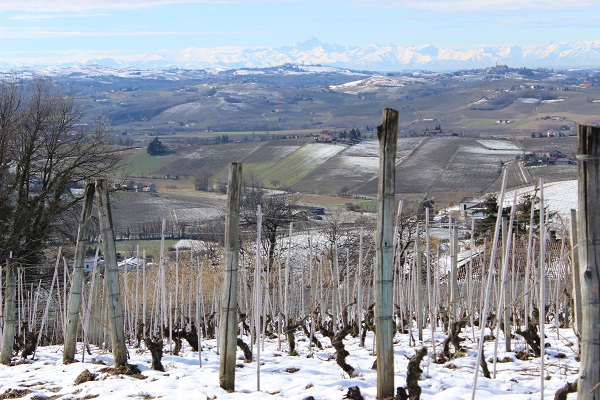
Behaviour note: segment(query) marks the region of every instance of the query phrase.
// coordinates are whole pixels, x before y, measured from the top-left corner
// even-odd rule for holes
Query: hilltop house
[[[320,142],[327,142],[329,143],[334,142],[337,140],[329,133],[331,132],[327,131],[325,132],[321,132],[315,139],[315,141]]]
[[[94,270],[93,269],[95,258],[93,257],[86,257],[84,261],[84,263],[83,268],[85,273],[90,273]],[[98,269],[103,269],[104,265],[104,259],[102,258],[98,258],[96,264]],[[74,262],[70,262],[69,266],[72,271],[74,267]]]
[[[148,181],[140,182],[136,182],[132,180],[131,180],[124,185],[121,187],[129,191],[142,192],[150,192],[154,193],[157,192],[157,187],[155,183]]]

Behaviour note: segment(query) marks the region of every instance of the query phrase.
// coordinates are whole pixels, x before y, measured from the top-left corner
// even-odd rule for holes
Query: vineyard
[[[114,343],[109,273],[97,259],[84,275],[75,358],[81,362],[63,366],[56,354],[67,357],[67,327],[71,321],[72,272],[66,257],[58,251],[50,282],[33,282],[26,268],[16,267],[16,352],[9,362],[15,367],[1,366],[4,377],[14,368],[18,380],[3,381],[6,396],[13,394],[60,398],[72,396],[118,398],[124,395],[142,398],[170,397],[169,390],[181,391],[181,398],[194,398],[200,389],[209,398],[236,398],[240,396],[326,399],[354,395],[375,399],[377,346],[375,339],[376,255],[375,229],[372,223],[349,224],[331,217],[318,230],[299,221],[280,234],[273,250],[257,230],[254,239],[249,230],[242,236],[238,274],[236,384],[234,394],[219,388],[222,344],[224,266],[229,251],[209,240],[170,251],[162,245],[158,260],[147,261],[143,247],[117,269],[123,335],[129,353],[125,370],[118,366]],[[452,221],[443,228],[437,218],[405,211],[400,203],[394,225],[393,280],[392,284],[394,373],[400,400],[403,393],[423,399],[513,397],[525,399],[533,397],[552,398],[559,389],[577,379],[579,345],[573,279],[573,231],[567,220],[558,219],[560,229],[550,235],[545,228],[550,217],[530,203],[531,215],[519,214],[509,198],[510,211],[491,237],[479,237],[474,229],[464,229]],[[44,371],[45,365],[62,367],[57,378],[30,379],[26,367]],[[164,241],[166,225],[163,220],[161,232]],[[432,228],[446,234],[431,235]]]
[[[451,74],[421,78],[404,86],[402,76],[370,79],[371,74],[290,74],[275,70],[244,74],[176,72],[183,80],[108,77],[90,86],[90,76],[57,78],[75,86],[70,94],[46,78],[3,81],[0,86],[0,398],[55,399],[239,399],[489,399],[596,399],[600,396],[599,293],[595,249],[598,243],[598,143],[596,86],[582,87],[587,75],[560,78],[546,70],[537,79],[506,75],[500,80],[482,72],[477,79]],[[400,126],[397,111],[385,108],[383,124],[375,128],[382,108],[389,106],[403,110]],[[149,155],[150,142],[165,144],[163,155]],[[460,210],[466,197],[482,200],[470,210]]]
[[[266,252],[256,255],[255,246],[247,243],[240,261],[239,297],[240,339],[250,347],[251,355],[238,351],[239,395],[225,393],[218,386],[218,319],[223,266],[206,258],[207,247],[201,243],[192,250],[165,251],[157,263],[144,263],[143,249],[119,271],[124,325],[131,359],[127,362],[138,366],[147,380],[139,381],[125,375],[119,379],[98,371],[111,361],[102,268],[96,264],[85,280],[77,359],[85,362],[61,368],[64,382],[27,384],[32,381],[23,373],[22,381],[3,382],[3,387],[26,388],[37,395],[54,396],[53,389],[66,396],[84,387],[80,395],[101,394],[101,399],[119,395],[168,397],[163,381],[176,390],[183,390],[182,398],[194,397],[184,389],[199,381],[208,398],[236,398],[243,393],[284,398],[341,398],[350,386],[358,386],[366,398],[374,398],[374,353],[376,346],[373,339],[373,227],[339,227],[332,223],[328,229],[282,236],[270,270]],[[467,233],[454,232],[448,240],[430,236],[426,220],[418,236],[414,236],[403,263],[395,256],[394,277],[394,306],[396,386],[404,386],[409,360],[422,346],[428,350],[423,362],[423,398],[470,398],[477,358],[477,343],[484,326],[484,353],[490,377],[480,379],[479,399],[505,394],[525,399],[541,390],[539,376],[547,377],[548,395],[577,377],[577,339],[574,335],[571,299],[571,247],[567,225],[553,241],[539,242],[539,232],[512,239],[509,231],[495,249],[490,242],[479,244]],[[40,334],[42,346],[63,342],[69,285],[67,264],[60,255],[54,269],[58,279],[48,288],[28,284],[27,272],[21,269],[19,289],[18,335],[24,346],[15,368],[37,368],[38,363],[60,365],[61,346],[43,347],[34,354],[25,352],[32,335]],[[546,312],[541,317],[546,323],[545,367],[541,369],[538,331],[540,275],[546,295]],[[144,338],[163,338],[163,361],[164,374],[150,370],[150,353]],[[96,373],[104,382],[74,386],[75,376],[86,368]],[[490,275],[492,256],[499,271]],[[254,386],[259,373],[262,378],[262,390]],[[489,313],[483,314],[484,302],[489,301]],[[107,386],[121,394],[105,394]],[[509,342],[503,326],[507,326],[511,333]],[[409,238],[398,236],[399,246]],[[179,376],[182,381],[173,381],[172,375]]]

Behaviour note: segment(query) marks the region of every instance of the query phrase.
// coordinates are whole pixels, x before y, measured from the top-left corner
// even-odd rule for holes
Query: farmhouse
[[[565,135],[562,133],[557,131],[551,130],[549,130],[546,135],[548,136],[546,137],[562,137]]]
[[[562,156],[561,152],[557,150],[533,150],[531,153],[538,158],[554,158],[554,159],[558,158]]]
[[[85,273],[91,273],[93,270],[93,266],[96,259],[94,258],[85,258],[83,268]],[[103,268],[104,264],[104,262],[103,258],[98,258],[97,261],[97,268]],[[69,265],[70,269],[73,270],[74,266],[74,264],[72,261]]]
[[[334,137],[328,133],[322,132],[316,137],[315,141],[320,142],[327,142],[329,143],[334,142],[336,141]]]
[[[132,180],[130,180],[130,181],[123,185],[122,184],[122,188],[128,190],[128,191],[143,192],[153,192],[153,193],[157,192],[157,185],[149,181],[140,182],[136,182]]]

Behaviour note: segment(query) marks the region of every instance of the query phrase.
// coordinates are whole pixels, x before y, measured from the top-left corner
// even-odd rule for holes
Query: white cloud
[[[59,12],[101,10],[136,9],[148,8],[175,4],[212,3],[260,2],[275,2],[283,0],[0,0],[0,12],[5,11],[23,11],[46,12]]]
[[[579,28],[583,28],[593,26],[597,23],[596,18],[589,16],[582,16],[581,17],[563,16],[558,16],[550,18],[507,18],[498,20],[499,23],[507,25],[526,25],[538,28],[551,28],[555,29],[558,25],[563,27],[568,26]]]
[[[600,4],[595,0],[453,0],[324,0],[328,2],[340,5],[340,7],[351,5],[369,8],[396,9],[411,9],[440,12],[455,13],[464,13],[485,11],[508,13],[529,10],[566,10],[598,8]],[[65,12],[75,12],[97,10],[139,9],[178,4],[227,3],[267,3],[290,2],[300,2],[300,0],[0,0],[0,12],[5,11]],[[308,4],[316,1],[302,0]]]
[[[4,63],[15,66],[48,65],[58,65],[70,63],[84,63],[96,59],[110,58],[125,62],[154,61],[162,61],[166,60],[165,55],[161,54],[151,54],[129,53],[125,54],[103,51],[72,50],[68,51],[61,51],[49,50],[47,51],[36,51],[34,56],[28,52],[18,51],[20,52],[9,52],[3,53],[0,57],[0,64]]]
[[[350,4],[359,5],[366,7],[404,9],[412,9],[437,12],[452,13],[491,12],[507,13],[536,10],[540,11],[557,10],[572,10],[579,9],[598,8],[599,4],[597,0],[571,0],[567,1],[561,0],[405,0],[401,1],[393,0],[353,0]]]
[[[24,30],[16,29],[0,29],[0,39],[31,39],[42,38],[46,39],[51,38],[86,37],[142,37],[165,36],[197,36],[220,35],[234,35],[239,34],[243,35],[253,33],[246,31],[154,31],[92,31],[74,30],[28,29]]]
[[[54,19],[65,18],[84,18],[104,16],[111,15],[107,13],[75,13],[73,14],[23,14],[15,15],[9,18],[10,20],[33,21]]]

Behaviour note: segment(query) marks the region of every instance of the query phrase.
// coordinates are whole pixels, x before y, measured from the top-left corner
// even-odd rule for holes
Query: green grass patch
[[[139,254],[141,258],[145,249],[146,258],[152,259],[156,262],[159,261],[161,240],[122,240],[116,242],[116,251],[124,258],[135,257],[139,245]],[[165,253],[168,251],[169,247],[174,246],[177,242],[177,240],[169,240],[165,239],[164,249]]]
[[[144,148],[130,155],[124,162],[123,170],[128,176],[146,177],[150,177],[159,169],[169,164],[180,157],[176,154],[160,156],[151,156],[146,153],[146,149]]]
[[[470,127],[475,127],[490,126],[495,125],[496,120],[490,119],[473,119],[471,120],[467,120],[465,126]]]
[[[516,121],[515,123],[511,124],[513,129],[516,128],[520,128],[522,126],[527,124],[531,122],[532,121],[526,120],[528,119],[524,119],[522,120]]]
[[[372,200],[367,200],[359,202],[357,202],[357,205],[363,210],[367,212],[377,212],[377,210],[378,200],[374,199]]]
[[[268,187],[285,187],[290,186],[307,176],[316,170],[329,159],[345,148],[342,146],[325,144],[309,143],[267,169],[259,176],[264,185]]]

